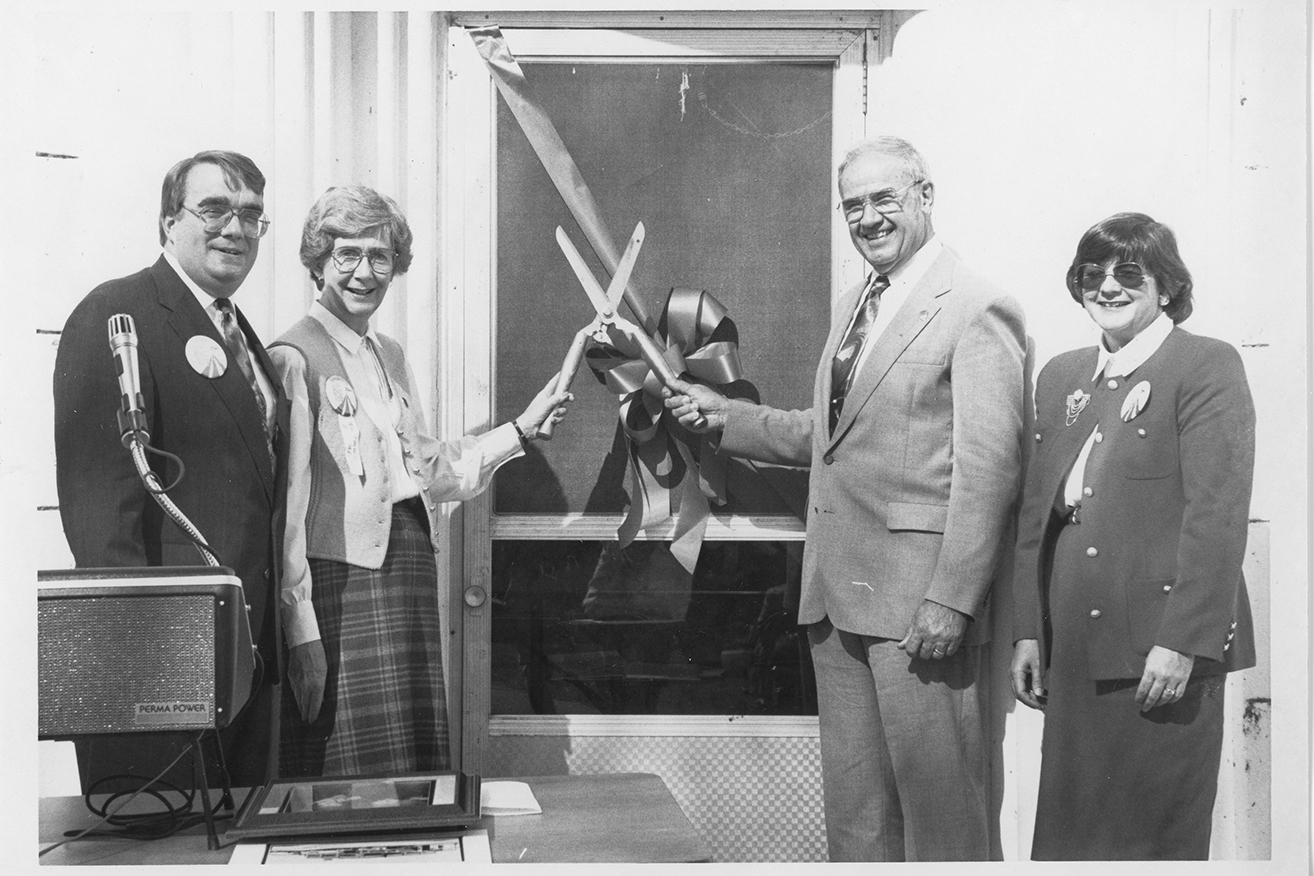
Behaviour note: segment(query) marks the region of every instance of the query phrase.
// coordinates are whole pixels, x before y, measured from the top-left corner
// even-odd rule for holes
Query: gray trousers
[[[953,657],[937,660],[911,659],[893,640],[846,633],[824,620],[807,628],[817,681],[825,817],[830,861],[989,861],[989,764],[985,742],[986,720],[978,677],[981,647],[961,647]]]

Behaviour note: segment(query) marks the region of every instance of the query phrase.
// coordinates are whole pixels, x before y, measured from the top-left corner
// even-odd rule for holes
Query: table
[[[660,777],[649,773],[611,774],[539,777],[506,777],[529,784],[543,811],[541,815],[482,817],[476,827],[489,831],[494,863],[584,863],[599,862],[646,863],[710,861],[710,853]],[[166,839],[146,842],[117,839],[78,840],[39,858],[41,864],[120,865],[143,864],[225,864],[231,855],[231,848],[209,851],[203,824]],[[79,797],[53,797],[40,800],[39,835],[41,848],[62,840],[64,831],[89,826],[95,819]],[[240,807],[247,790],[233,791]],[[490,782],[503,777],[487,777]]]

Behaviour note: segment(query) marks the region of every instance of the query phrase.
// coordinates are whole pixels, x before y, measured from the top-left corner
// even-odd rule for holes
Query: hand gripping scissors
[[[564,359],[555,390],[559,393],[568,389],[581,363],[587,338],[592,337],[600,343],[608,343],[607,328],[612,326],[639,346],[643,360],[664,385],[669,386],[679,378],[654,340],[638,326],[618,315],[617,306],[627,285],[644,238],[645,230],[641,221],[636,227],[605,292],[565,231],[559,225],[556,230],[556,240],[594,307],[596,314],[594,321],[577,333]],[[540,435],[549,439],[551,423],[545,423],[549,430],[539,429]]]

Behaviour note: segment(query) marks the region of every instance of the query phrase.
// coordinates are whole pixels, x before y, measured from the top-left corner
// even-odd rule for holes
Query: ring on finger
[[[1165,694],[1168,696],[1175,696],[1176,690],[1172,688],[1165,689]]]

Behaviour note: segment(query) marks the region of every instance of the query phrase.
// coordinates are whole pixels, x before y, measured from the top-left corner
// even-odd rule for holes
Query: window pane
[[[656,320],[672,286],[707,290],[723,303],[737,326],[746,387],[779,408],[808,407],[817,357],[828,331],[833,192],[830,184],[832,63],[714,64],[525,64],[526,77],[586,179],[619,249],[640,220],[648,232],[631,281],[648,313]],[[496,396],[499,423],[519,413],[559,365],[572,337],[594,316],[589,300],[557,247],[553,230],[560,224],[606,286],[605,273],[510,112],[498,97]],[[621,512],[626,505],[626,454],[618,427],[617,399],[583,367],[574,384],[576,402],[551,443],[536,443],[514,476],[497,479],[493,503],[497,513]],[[727,513],[790,513],[775,484],[737,462]]]
[[[817,713],[806,636],[796,622],[801,542],[706,542],[693,576],[684,573],[663,542],[637,542],[621,552],[614,542],[502,541],[493,543],[492,714],[679,714],[796,715]]]

